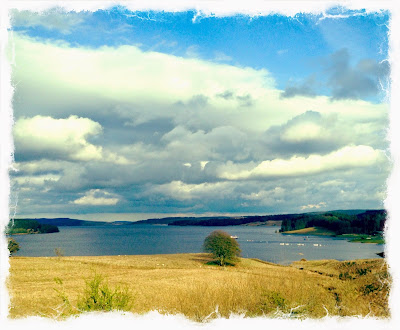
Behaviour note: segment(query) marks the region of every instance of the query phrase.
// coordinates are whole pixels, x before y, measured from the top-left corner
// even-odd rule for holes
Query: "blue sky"
[[[11,174],[13,199],[18,199],[17,215],[43,214],[142,214],[136,218],[144,218],[146,214],[255,214],[301,212],[313,210],[355,208],[382,208],[385,195],[385,182],[389,172],[385,134],[388,121],[388,106],[383,97],[389,76],[388,55],[388,12],[368,13],[337,8],[320,15],[297,14],[294,18],[278,15],[252,17],[244,16],[214,17],[199,16],[193,11],[173,13],[157,12],[131,12],[121,6],[94,12],[68,12],[53,9],[46,12],[12,11],[12,48],[15,55],[12,77],[16,85],[13,105],[14,113],[15,166],[19,171]]]

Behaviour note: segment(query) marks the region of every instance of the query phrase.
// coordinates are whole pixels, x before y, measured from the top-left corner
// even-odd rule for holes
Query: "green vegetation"
[[[228,264],[234,265],[237,258],[240,254],[241,251],[239,245],[236,240],[230,237],[230,235],[223,231],[217,230],[211,233],[205,240],[203,246],[204,251],[212,254],[217,261],[220,266]]]
[[[42,224],[35,220],[25,219],[15,219],[10,221],[6,229],[6,233],[10,235],[19,234],[23,234],[46,233],[50,233],[59,232],[58,227],[53,225],[47,224]]]
[[[96,274],[93,279],[89,281],[86,281],[86,288],[83,297],[80,298],[77,305],[79,310],[84,312],[87,311],[110,311],[115,310],[124,311],[129,310],[132,306],[132,298],[127,288],[121,289],[118,287],[111,289],[107,283],[103,283],[104,280],[102,276]]]
[[[351,243],[352,242],[368,243],[379,244],[384,244],[385,242],[381,234],[374,235],[354,234],[342,234],[344,235],[340,235],[340,237],[347,238],[349,238]]]
[[[65,291],[62,280],[58,277],[54,278],[55,281],[62,289],[55,289],[62,301],[62,310],[60,316],[66,316],[85,312],[96,311],[111,311],[115,310],[122,311],[129,311],[132,307],[133,298],[126,286],[123,290],[119,287],[111,288],[108,283],[104,283],[104,279],[101,275],[95,274],[93,280],[86,280],[86,286],[83,293],[79,298],[77,302],[77,307],[73,306],[70,299]]]
[[[320,214],[316,213],[314,214],[310,213],[301,215],[283,220],[281,227],[281,232],[287,232],[312,227],[317,227],[332,231],[335,235],[354,234],[375,235],[379,234],[383,231],[387,215],[385,210],[371,210],[373,211],[368,211],[358,214],[348,214],[337,212],[327,212]]]
[[[11,255],[19,250],[20,248],[19,244],[13,239],[12,238],[8,238],[8,249]]]

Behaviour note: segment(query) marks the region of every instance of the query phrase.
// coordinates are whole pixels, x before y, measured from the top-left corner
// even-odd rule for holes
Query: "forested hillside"
[[[374,233],[383,231],[387,215],[386,210],[370,210],[356,215],[337,212],[327,212],[320,214],[304,214],[291,218],[284,219],[281,226],[281,232],[283,232],[311,227],[321,227],[335,232],[337,235],[353,233],[358,234],[366,234],[370,235]]]
[[[50,233],[59,232],[58,226],[47,224],[42,224],[37,221],[28,219],[15,219],[10,221],[5,232],[10,235],[15,234],[20,234],[43,233]]]

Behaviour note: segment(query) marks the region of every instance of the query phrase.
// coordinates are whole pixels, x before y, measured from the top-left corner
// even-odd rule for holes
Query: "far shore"
[[[309,227],[305,228],[296,230],[281,232],[281,234],[301,235],[320,236],[324,236],[335,237],[348,240],[351,242],[355,242],[373,244],[384,244],[385,242],[381,236],[376,236],[364,234],[346,234],[338,235],[334,232],[324,228],[314,227]]]

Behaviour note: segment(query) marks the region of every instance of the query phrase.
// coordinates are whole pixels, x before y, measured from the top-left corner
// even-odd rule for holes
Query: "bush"
[[[226,265],[227,263],[234,264],[237,258],[240,254],[241,250],[236,240],[230,237],[227,233],[223,231],[218,230],[212,232],[205,240],[203,246],[204,251],[212,254],[217,261],[220,266]]]
[[[107,283],[103,283],[103,279],[100,275],[96,275],[91,281],[87,281],[84,296],[80,298],[77,304],[78,309],[83,312],[88,311],[110,311],[115,310],[126,311],[130,309],[132,302],[132,298],[127,289],[121,289],[118,287],[114,289],[110,288]]]
[[[8,249],[11,255],[19,250],[20,248],[19,244],[12,238],[8,238]]]

